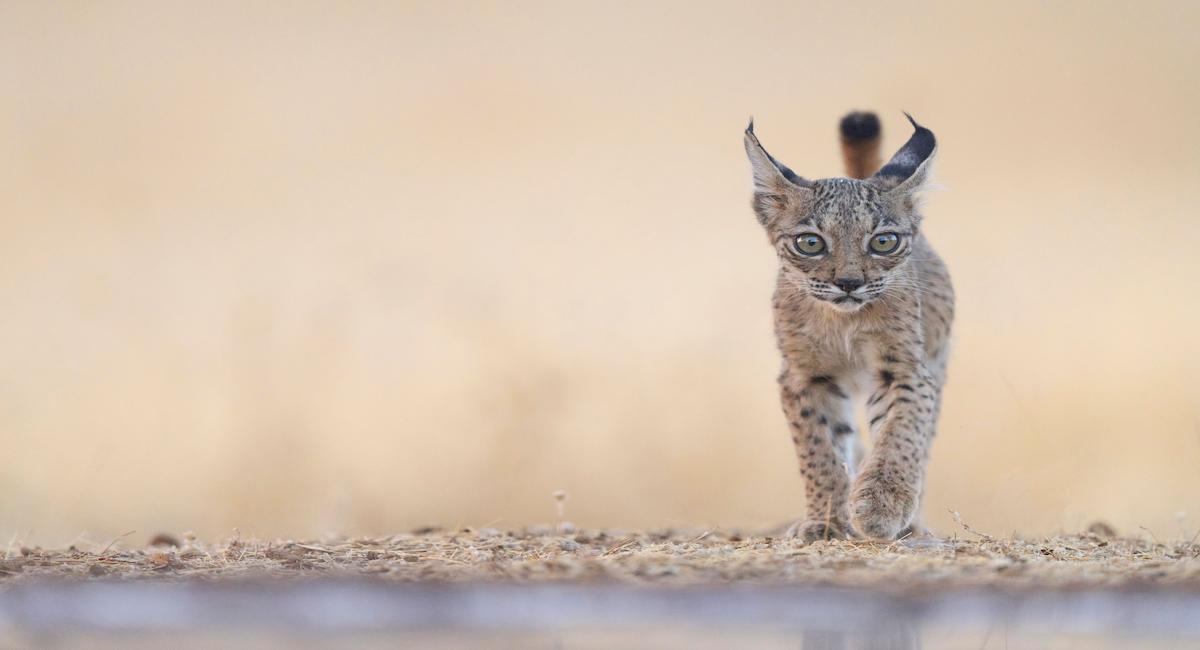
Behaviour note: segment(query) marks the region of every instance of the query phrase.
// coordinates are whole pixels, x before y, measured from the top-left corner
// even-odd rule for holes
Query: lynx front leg
[[[792,528],[791,533],[808,541],[849,537],[851,533],[848,502],[851,465],[859,459],[851,457],[857,447],[848,398],[844,391],[831,377],[818,375],[801,377],[785,373],[780,379],[783,409],[788,421],[800,466],[800,471],[806,483],[806,519]]]
[[[855,483],[851,498],[851,518],[856,529],[866,537],[881,539],[893,539],[912,522],[919,507],[929,449],[933,434],[939,388],[934,377],[919,360],[909,357],[909,362],[900,361],[897,356],[885,355],[878,374],[879,386],[867,404],[874,445]]]

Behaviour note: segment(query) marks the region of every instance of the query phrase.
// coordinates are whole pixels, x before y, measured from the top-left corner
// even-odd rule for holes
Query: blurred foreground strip
[[[753,639],[764,646],[794,647],[797,639],[821,648],[840,638],[916,648],[922,640],[971,640],[973,645],[1002,629],[1007,639],[1039,647],[1086,642],[1092,647],[1153,647],[1185,640],[1200,641],[1200,592],[1137,589],[1016,591],[973,588],[886,593],[874,589],[733,585],[671,588],[606,584],[479,584],[431,585],[321,579],[308,581],[152,582],[57,582],[19,586],[0,592],[0,641],[18,645],[87,642],[93,646],[136,647],[170,639],[176,648],[190,640],[198,647],[248,636],[255,640],[251,647],[285,645],[288,638],[319,642],[418,640],[430,647],[537,645],[538,641],[572,639],[575,647],[686,645],[693,647]]]

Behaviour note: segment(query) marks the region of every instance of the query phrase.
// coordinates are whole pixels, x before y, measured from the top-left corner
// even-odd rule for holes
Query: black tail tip
[[[856,112],[849,113],[843,117],[840,123],[840,132],[843,138],[850,142],[860,142],[874,139],[879,137],[881,132],[880,122],[876,114],[871,112]]]

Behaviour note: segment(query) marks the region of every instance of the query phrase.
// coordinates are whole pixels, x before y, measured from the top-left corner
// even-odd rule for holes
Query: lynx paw
[[[887,540],[895,539],[909,524],[915,513],[917,505],[917,493],[905,484],[884,481],[865,474],[860,479],[851,496],[851,519],[856,530],[867,538]]]
[[[847,526],[840,525],[836,522],[821,520],[804,520],[797,522],[790,527],[785,534],[786,537],[798,538],[807,543],[824,540],[845,539],[849,538]]]

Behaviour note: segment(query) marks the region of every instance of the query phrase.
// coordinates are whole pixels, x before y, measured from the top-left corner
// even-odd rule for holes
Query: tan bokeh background
[[[908,137],[900,109],[910,110],[940,136],[939,191],[928,202],[926,228],[951,266],[960,298],[952,375],[925,506],[934,528],[951,532],[950,507],[983,531],[1045,533],[1106,519],[1124,531],[1173,538],[1200,528],[1200,313],[1193,284],[1200,271],[1200,47],[1197,3],[663,3],[8,3],[0,4],[0,421],[0,535],[45,543],[192,529],[203,535],[388,533],[424,524],[513,526],[556,519],[552,491],[568,490],[566,517],[583,526],[770,525],[800,513],[803,495],[773,383],[777,368],[768,307],[775,261],[748,207],[749,181],[740,132],[753,113],[766,146],[800,173],[816,177],[840,174],[834,123],[850,107],[880,110],[890,151]]]

